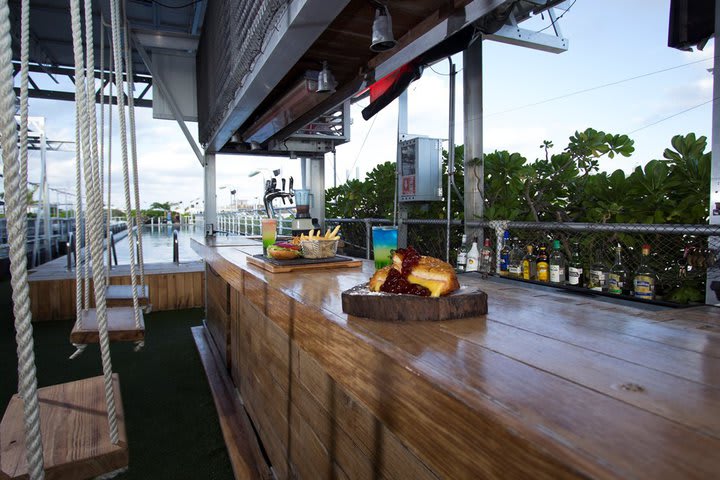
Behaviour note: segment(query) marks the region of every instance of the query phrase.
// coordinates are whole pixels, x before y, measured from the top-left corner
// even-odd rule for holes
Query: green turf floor
[[[111,346],[113,370],[119,374],[125,413],[130,455],[129,471],[116,479],[233,479],[232,471],[223,440],[210,390],[189,327],[201,324],[203,316],[201,308],[180,311],[152,313],[146,316],[146,347],[140,352],[133,352],[133,344],[117,343]],[[79,359],[70,361],[67,357],[75,350],[67,341],[73,322],[47,322],[34,324],[34,335],[39,387],[100,375],[102,370],[98,345],[90,345]],[[17,362],[9,282],[0,282],[0,411],[4,412],[11,397],[17,390]]]

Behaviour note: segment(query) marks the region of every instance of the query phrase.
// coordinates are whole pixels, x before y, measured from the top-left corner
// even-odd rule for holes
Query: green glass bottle
[[[622,257],[622,249],[619,244],[616,248],[616,257],[614,265],[612,267],[608,276],[608,292],[614,294],[629,295],[629,287],[628,274],[627,270],[623,264]]]
[[[574,242],[571,257],[568,266],[568,280],[567,284],[570,286],[579,287],[584,287],[583,266],[580,254],[579,242]]]
[[[549,262],[549,269],[550,283],[561,285],[565,283],[566,271],[566,266],[565,257],[560,248],[560,240],[553,240],[553,250],[550,255]]]

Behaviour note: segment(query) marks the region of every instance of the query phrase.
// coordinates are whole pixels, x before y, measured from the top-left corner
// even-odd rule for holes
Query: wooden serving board
[[[488,310],[487,294],[475,286],[463,286],[458,290],[446,296],[433,298],[410,295],[403,295],[369,291],[367,284],[363,284],[342,292],[342,304],[343,312],[352,315],[386,321],[433,321],[454,319],[470,317],[486,314]]]
[[[270,259],[265,257],[261,254],[247,257],[247,263],[256,266],[272,273],[285,273],[300,270],[313,269],[336,268],[358,267],[362,265],[362,261],[348,257],[341,256],[337,256],[325,259],[306,259],[280,260]]]

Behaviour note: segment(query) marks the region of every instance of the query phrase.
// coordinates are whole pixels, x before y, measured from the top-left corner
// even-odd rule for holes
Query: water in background
[[[173,259],[173,230],[178,230],[179,252],[179,258],[181,263],[201,260],[191,247],[191,238],[203,239],[204,233],[204,225],[200,223],[196,225],[184,225],[176,227],[172,225],[146,226],[142,230],[144,263],[171,263]],[[116,248],[118,264],[129,264],[129,251],[128,238],[116,239]]]

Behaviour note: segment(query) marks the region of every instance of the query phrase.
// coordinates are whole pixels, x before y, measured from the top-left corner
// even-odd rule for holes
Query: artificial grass
[[[221,433],[213,400],[189,327],[201,324],[204,312],[200,309],[153,313],[145,316],[146,346],[141,352],[133,352],[133,344],[113,343],[111,347],[113,371],[119,374],[126,421],[130,455],[129,470],[115,478],[123,480],[146,479],[233,479],[233,473]],[[39,387],[102,375],[99,347],[91,344],[80,357],[74,360],[67,359],[74,350],[68,339],[73,322],[42,322],[33,324],[38,383]],[[17,390],[17,362],[9,281],[0,283],[0,409],[3,413],[11,397]]]

